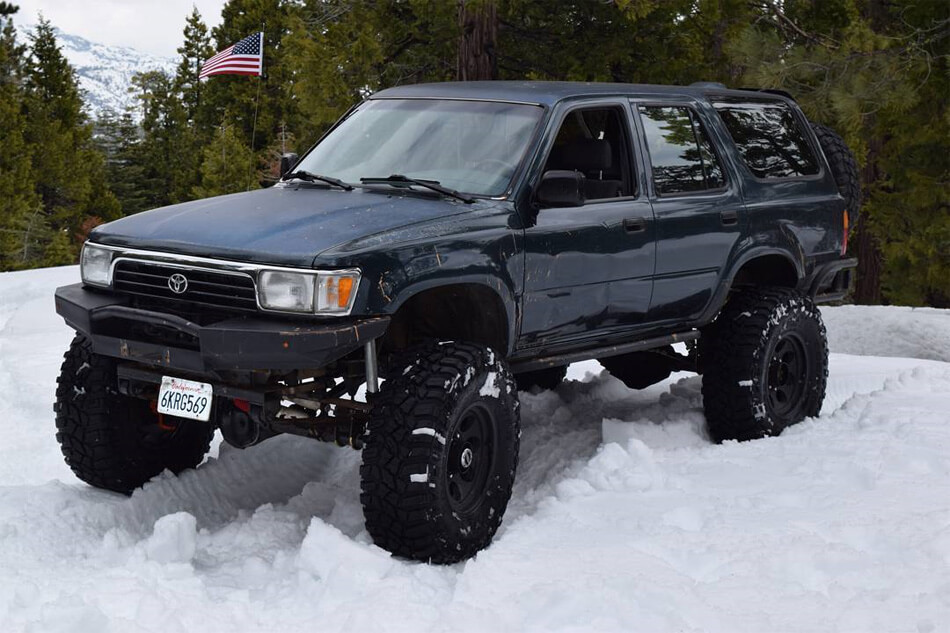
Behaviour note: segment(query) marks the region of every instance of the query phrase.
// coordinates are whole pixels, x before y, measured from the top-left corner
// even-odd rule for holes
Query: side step
[[[582,350],[544,356],[537,358],[511,361],[511,369],[514,374],[565,365],[576,362],[626,354],[632,352],[643,351],[667,346],[675,343],[693,341],[699,339],[700,335],[699,330],[691,330],[685,332],[600,347],[588,348]]]

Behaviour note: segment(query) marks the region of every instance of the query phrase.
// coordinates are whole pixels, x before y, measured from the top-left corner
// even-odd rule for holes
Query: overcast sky
[[[128,46],[153,54],[171,57],[176,55],[176,49],[182,44],[185,21],[193,6],[197,7],[209,28],[218,24],[225,0],[10,0],[21,9],[14,17],[15,24],[36,23],[38,11],[56,27],[64,32],[80,36],[92,41],[106,44]]]

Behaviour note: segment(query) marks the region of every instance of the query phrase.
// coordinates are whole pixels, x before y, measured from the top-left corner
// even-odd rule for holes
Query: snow
[[[851,354],[869,354],[892,357],[913,357],[950,362],[950,311],[930,308],[920,308],[884,306],[841,306],[825,312],[824,317],[829,334],[829,342],[833,350]]]
[[[426,472],[420,473],[414,473],[409,475],[409,481],[413,483],[424,483],[428,482],[429,478],[429,472],[427,467]]]
[[[426,435],[434,437],[439,442],[444,445],[446,440],[444,436],[439,433],[434,429],[426,427],[417,428],[412,431],[411,435]]]
[[[832,351],[828,393],[821,415],[770,439],[713,446],[705,435],[699,378],[682,373],[642,391],[630,391],[592,362],[576,364],[556,392],[522,393],[521,459],[511,504],[494,544],[471,561],[444,568],[402,561],[373,546],[362,526],[357,452],[284,435],[244,451],[218,444],[202,466],[179,477],[163,474],[128,498],[78,483],[63,463],[55,438],[51,405],[59,363],[72,335],[53,310],[52,289],[79,278],[73,267],[0,275],[0,630],[7,631],[475,631],[948,631],[950,623],[950,311],[897,308],[824,308]]]
[[[484,383],[478,392],[480,396],[495,398],[499,398],[500,394],[500,388],[496,385],[497,379],[497,374],[493,370],[487,373]],[[489,362],[494,363],[493,358]]]
[[[141,118],[141,109],[137,91],[132,86],[132,79],[135,74],[150,71],[160,71],[170,75],[175,75],[178,59],[157,56],[129,47],[108,45],[90,41],[80,36],[66,33],[54,27],[57,40],[64,56],[76,72],[80,88],[84,93],[85,108],[94,120],[109,110],[121,115],[127,108],[132,108],[133,119],[137,121]],[[30,23],[19,23],[15,19],[19,43],[28,43],[27,34],[35,30],[35,25]]]
[[[195,556],[197,544],[197,522],[194,516],[186,512],[179,512],[161,517],[155,522],[153,534],[145,542],[145,548],[147,559],[161,563],[184,562],[190,562]]]

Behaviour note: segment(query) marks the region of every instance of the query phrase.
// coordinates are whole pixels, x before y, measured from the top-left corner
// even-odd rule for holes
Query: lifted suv
[[[363,449],[361,496],[367,529],[377,544],[399,556],[440,563],[459,562],[487,546],[499,526],[511,492],[520,444],[518,390],[556,387],[571,362],[594,358],[631,388],[644,388],[679,370],[701,372],[709,435],[716,441],[765,437],[820,411],[827,377],[827,338],[815,302],[844,296],[855,260],[844,259],[849,219],[859,204],[855,161],[838,136],[809,122],[787,95],[701,84],[685,87],[602,84],[475,82],[406,86],[383,91],[354,107],[302,158],[285,156],[282,181],[270,189],[180,204],[132,216],[95,229],[82,251],[82,283],[57,289],[56,309],[78,333],[64,361],[55,406],[59,443],[76,476],[97,487],[128,493],[165,469],[177,472],[199,464],[217,427],[233,446],[248,447],[285,432]]]

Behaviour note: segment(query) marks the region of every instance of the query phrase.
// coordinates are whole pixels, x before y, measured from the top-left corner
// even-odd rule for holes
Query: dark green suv
[[[192,468],[201,461],[217,428],[232,445],[245,448],[285,432],[363,449],[362,500],[367,529],[377,544],[399,556],[441,563],[463,560],[488,545],[501,522],[512,488],[520,443],[518,390],[556,388],[569,363],[594,358],[631,388],[644,388],[681,369],[701,373],[709,436],[715,441],[763,438],[820,411],[828,372],[826,336],[815,302],[843,297],[855,260],[844,259],[849,223],[858,206],[854,159],[837,134],[808,122],[788,95],[705,84],[683,87],[572,83],[472,82],[406,86],[382,91],[354,107],[303,157],[284,156],[281,182],[269,189],[185,203],[132,216],[95,229],[82,252],[82,283],[57,289],[56,309],[78,333],[64,361],[56,402],[58,438],[76,476],[95,486],[128,493],[162,471]]]

